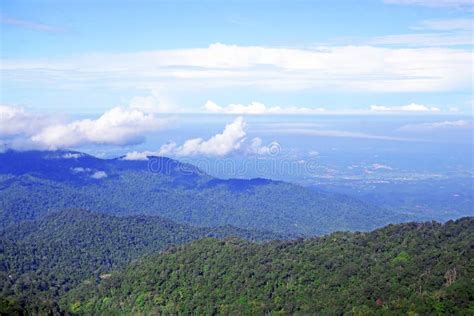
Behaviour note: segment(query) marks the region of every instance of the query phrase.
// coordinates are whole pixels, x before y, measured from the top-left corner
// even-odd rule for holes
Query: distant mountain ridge
[[[162,174],[188,176],[204,175],[204,172],[190,164],[183,163],[173,159],[164,157],[149,157],[149,160],[126,160],[124,156],[110,159],[101,159],[85,153],[74,151],[26,151],[22,152],[18,151],[9,150],[0,154],[0,174],[10,174],[18,176],[27,174],[41,177],[52,180],[65,181],[77,181],[84,180],[89,173],[92,172],[102,171],[113,176],[113,173],[127,170],[144,171],[148,171]],[[75,168],[83,168],[84,170],[75,170]],[[83,172],[89,170],[90,172]]]
[[[340,230],[369,230],[390,223],[404,221],[414,218],[405,215],[386,211],[381,207],[370,205],[344,195],[321,192],[293,184],[265,179],[216,179],[204,173],[194,166],[164,157],[151,157],[149,161],[130,161],[119,158],[111,159],[100,159],[83,153],[66,151],[46,152],[20,152],[8,151],[0,154],[0,228],[26,220],[32,220],[61,209],[78,208],[116,215],[148,214],[161,216],[180,223],[210,227],[229,225],[247,229],[267,230],[282,233],[314,235]]]

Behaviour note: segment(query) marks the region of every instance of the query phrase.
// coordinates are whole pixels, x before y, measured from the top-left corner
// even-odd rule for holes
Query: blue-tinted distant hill
[[[128,215],[139,214],[158,215],[182,223],[211,227],[229,225],[247,229],[261,229],[284,233],[314,235],[340,230],[368,230],[391,223],[410,219],[405,215],[387,211],[380,207],[364,203],[344,195],[321,192],[293,184],[265,179],[217,179],[205,174],[194,166],[164,157],[150,157],[148,161],[128,161],[120,158],[110,159],[100,159],[83,153],[68,151],[36,151],[22,152],[8,151],[0,155],[0,228],[26,220],[31,220],[61,209],[79,208],[117,215]]]

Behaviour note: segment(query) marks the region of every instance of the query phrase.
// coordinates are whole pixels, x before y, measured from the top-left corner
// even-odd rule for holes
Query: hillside
[[[84,279],[92,277],[97,278],[110,270],[120,268],[142,256],[164,250],[173,245],[180,244],[205,237],[214,237],[221,238],[233,236],[255,241],[284,238],[285,236],[270,233],[244,230],[228,226],[215,228],[197,228],[175,223],[158,217],[141,216],[119,217],[79,210],[66,210],[46,217],[36,221],[23,223],[12,227],[0,233],[0,297],[13,299],[32,311],[44,308],[44,310],[57,310],[57,298]]]
[[[72,207],[119,215],[133,215],[137,214],[158,215],[180,223],[209,227],[229,225],[247,229],[268,230],[281,233],[313,235],[323,234],[339,230],[370,230],[390,223],[406,221],[414,217],[386,210],[382,207],[364,203],[345,195],[323,192],[288,183],[263,179],[217,179],[203,173],[193,166],[163,157],[150,157],[150,161],[128,161],[120,159],[101,159],[75,152],[8,152],[0,154],[0,229],[21,221],[39,218],[51,212]]]
[[[474,296],[473,277],[474,218],[465,218],[443,224],[433,223],[416,223],[393,225],[368,233],[336,233],[316,239],[256,244],[235,239],[221,240],[205,239],[177,247],[162,254],[146,258],[132,265],[124,271],[115,273],[98,283],[88,281],[69,293],[63,301],[64,308],[79,314],[177,314],[264,314],[268,313],[285,314],[315,314],[330,315],[351,314],[360,315],[383,314],[404,314],[423,315],[446,314],[472,314],[474,310],[473,300]]]

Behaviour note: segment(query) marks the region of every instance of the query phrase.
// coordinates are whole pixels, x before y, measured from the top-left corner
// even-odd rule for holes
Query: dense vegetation
[[[265,179],[217,179],[203,173],[196,167],[163,157],[153,157],[148,161],[128,161],[121,159],[100,159],[77,152],[0,152],[0,314],[72,313],[77,314],[190,314],[269,314],[369,314],[373,313],[450,314],[474,314],[474,285],[474,218],[466,218],[443,225],[435,223],[393,225],[368,233],[337,233],[309,240],[279,241],[301,235],[311,236],[343,230],[369,230],[387,224],[415,218],[399,212],[363,203],[347,196]]]
[[[226,237],[233,236],[255,241],[284,238],[282,236],[271,233],[251,231],[230,227],[210,228],[197,228],[175,223],[158,217],[137,216],[125,217],[117,217],[80,210],[65,210],[34,222],[26,222],[12,227],[0,233],[0,297],[16,302],[22,307],[32,312],[47,311],[58,311],[57,298],[84,279],[92,277],[98,279],[110,270],[122,267],[143,255],[164,250],[171,245],[179,244],[205,237]]]
[[[245,228],[311,235],[327,233],[338,230],[370,230],[390,223],[404,221],[411,217],[381,209],[361,202],[348,196],[322,192],[287,183],[262,179],[243,180],[233,179],[226,180],[216,179],[202,173],[194,167],[166,158],[153,158],[149,161],[127,161],[119,159],[104,160],[77,153],[51,152],[7,152],[0,155],[0,228],[25,220],[38,218],[54,210],[76,207],[106,213],[126,215],[139,214],[158,215],[182,223],[208,227],[228,225]],[[103,172],[104,177],[99,179],[92,178],[96,172]]]
[[[287,242],[273,242],[266,244],[256,244],[235,239],[221,241],[213,239],[203,239],[139,261],[124,271],[115,273],[97,284],[90,280],[68,294],[63,301],[64,308],[79,314],[105,313],[112,314],[163,314],[263,314],[272,312],[278,314],[317,314],[330,315],[349,314],[360,315],[383,314],[408,314],[412,315],[461,314],[470,315],[474,314],[474,259],[473,255],[474,239],[474,218],[465,218],[454,222],[449,222],[443,225],[436,223],[391,225],[370,233],[336,233],[320,238]]]

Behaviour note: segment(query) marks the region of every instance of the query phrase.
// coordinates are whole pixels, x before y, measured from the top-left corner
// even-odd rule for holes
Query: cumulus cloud
[[[239,116],[231,123],[226,125],[222,133],[215,135],[207,140],[200,138],[196,138],[185,141],[181,146],[173,142],[162,146],[159,151],[160,155],[187,156],[199,155],[220,156],[224,156],[240,148],[241,144],[246,136],[245,127],[246,124],[243,117]]]
[[[440,112],[440,108],[414,103],[409,103],[411,104],[395,107],[389,107],[381,105],[374,105],[370,106],[370,110],[374,112]]]
[[[31,113],[27,111],[21,107],[10,106],[4,105],[0,105],[0,137],[4,137],[20,135],[31,135],[35,133],[52,122],[52,119],[44,116]]]
[[[178,110],[171,100],[158,90],[153,88],[150,95],[144,96],[136,96],[131,99],[129,104],[130,108],[136,110],[147,113],[161,113],[180,112],[180,108]]]
[[[403,126],[398,130],[402,131],[429,131],[437,129],[451,129],[466,128],[471,126],[472,125],[469,121],[463,120],[459,120],[455,121],[446,121],[427,123],[415,124],[411,124]]]
[[[259,155],[276,155],[280,153],[281,149],[281,147],[279,143],[275,141],[273,141],[267,145],[263,145],[263,142],[261,138],[257,137],[256,137],[251,140],[251,144],[248,146],[247,151],[249,153]]]
[[[268,107],[264,104],[259,102],[252,102],[248,105],[238,104],[229,104],[228,106],[224,107],[218,105],[212,101],[208,100],[205,105],[205,110],[209,113],[239,114],[310,114],[321,113],[326,110],[322,108],[291,107],[282,107],[276,106],[272,107]]]
[[[103,144],[122,145],[136,143],[143,140],[143,133],[154,131],[164,126],[166,122],[156,119],[153,114],[149,114],[136,110],[117,107],[111,109],[95,120],[87,119],[75,121],[65,124],[56,124],[47,127],[31,137],[31,142],[38,147],[52,150],[88,144]]]
[[[106,112],[96,119],[86,119],[69,122],[54,116],[47,116],[35,114],[20,107],[0,106],[0,138],[4,138],[5,146],[14,149],[42,149],[55,150],[84,145],[99,144],[120,145],[133,144],[143,140],[145,133],[160,129],[168,124],[168,119],[159,119],[152,113],[143,112],[136,109],[116,107]],[[76,154],[66,154],[66,158],[76,158]]]
[[[239,150],[246,154],[257,155],[277,155],[281,149],[279,142],[273,141],[264,145],[262,139],[258,137],[253,138],[250,142],[246,142],[246,130],[245,132],[246,123],[243,117],[239,116],[231,123],[226,125],[223,131],[206,140],[199,138],[190,139],[186,141],[181,145],[172,142],[162,145],[158,151],[133,151],[126,154],[122,159],[125,160],[147,160],[151,156],[193,156],[197,155],[210,156],[225,156]]]

